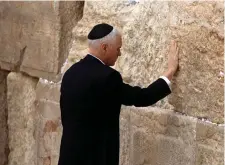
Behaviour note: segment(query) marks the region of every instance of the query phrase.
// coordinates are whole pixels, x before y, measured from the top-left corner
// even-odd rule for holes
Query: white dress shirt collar
[[[101,63],[105,65],[105,63],[97,57],[89,53],[87,54],[90,55],[95,58],[99,60]]]

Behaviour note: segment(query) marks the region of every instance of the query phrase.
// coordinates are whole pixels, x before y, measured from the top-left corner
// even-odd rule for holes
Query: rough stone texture
[[[132,140],[131,144],[132,148],[131,150],[132,154],[131,159],[129,163],[134,165],[147,163],[145,164],[168,165],[178,165],[182,164],[189,165],[194,165],[195,159],[195,137],[196,119],[192,120],[183,116],[177,116],[173,114],[163,112],[158,109],[154,109],[149,111],[143,109],[139,109],[131,112],[131,128],[132,126],[131,135]]]
[[[62,130],[61,121],[61,117],[59,104],[60,92],[60,85],[58,82],[57,84],[44,81],[45,80],[39,80],[36,91],[37,95],[36,100],[37,104],[36,108],[38,113],[38,131],[37,129],[38,134],[37,138],[38,146],[38,165],[57,165],[59,154],[59,149],[61,142]]]
[[[0,68],[8,70],[19,70],[27,73],[32,76],[50,79],[58,79],[55,76],[60,70],[65,59],[68,55],[68,51],[72,37],[72,29],[76,24],[82,15],[84,2],[0,2],[0,32],[1,30],[0,39]]]
[[[38,100],[42,99],[43,100],[49,100],[59,103],[60,99],[60,85],[62,84],[56,83],[51,83],[47,82],[44,80],[40,80],[37,85],[37,90],[36,88],[37,94],[36,99]]]
[[[180,71],[178,75],[174,80],[173,93],[170,98],[170,103],[174,105],[175,109],[179,109],[181,111],[193,116],[208,118],[214,122],[223,123],[224,99],[224,77],[220,76],[220,72],[224,72],[224,47],[224,30],[223,28],[224,16],[223,2],[205,2],[197,3],[197,2],[186,5],[182,5],[182,3],[176,3],[175,1],[171,7],[173,21],[171,24],[171,31],[173,36],[179,40],[180,52]]]
[[[8,120],[9,142],[9,148],[10,152],[9,157],[9,161],[8,165],[36,165],[37,163],[36,150],[37,152],[36,139],[36,129],[37,115],[35,109],[35,99],[36,95],[35,90],[37,83],[37,79],[32,78],[24,75],[20,73],[11,72],[7,78],[7,91],[8,113]]]
[[[171,111],[154,108],[123,108],[121,119],[123,122],[123,116],[127,117],[126,123],[122,122],[122,128],[121,130],[122,140],[125,133],[126,138],[122,142],[121,148],[122,154],[121,165],[127,164],[138,165],[142,164],[149,165],[179,165],[183,164],[188,165],[220,165],[224,164],[223,156],[224,150],[223,152],[224,144],[223,146],[224,137],[223,132],[224,128],[216,125],[203,122],[191,117],[184,116],[176,114]],[[124,125],[129,125],[128,129],[123,129]]]
[[[6,81],[8,72],[2,71],[0,69],[0,165],[6,165],[8,161],[8,156],[9,152],[8,145],[8,134],[7,117],[8,113],[7,108],[7,85]]]
[[[130,142],[131,138],[130,136],[131,132],[130,119],[130,110],[126,109],[126,110],[121,111],[120,120],[120,165],[131,165],[129,164],[130,156],[130,149],[131,147]]]
[[[220,165],[224,164],[224,127],[219,127],[215,125],[210,124],[199,121],[200,122],[197,122],[196,130],[197,152],[196,164],[199,165]]]
[[[159,101],[156,106],[167,109],[173,109],[192,116],[206,118],[214,122],[223,123],[223,102],[224,98],[223,93],[223,48],[224,42],[223,25],[224,17],[222,1],[194,1],[181,1],[148,1],[137,3],[130,3],[126,1],[106,2],[91,2],[89,1],[85,3],[83,18],[78,23],[73,32],[75,36],[72,49],[69,55],[69,60],[75,62],[84,57],[87,52],[87,35],[90,30],[95,24],[103,22],[109,23],[117,27],[123,33],[123,40],[122,55],[114,67],[122,73],[124,81],[132,85],[139,85],[144,87],[156,79],[166,70],[167,60],[168,45],[171,39],[177,39],[180,50],[180,60],[179,71],[173,80],[173,94],[163,100]]]
[[[60,69],[67,57],[68,57],[69,51],[71,47],[71,41],[73,38],[72,34],[72,30],[79,20],[82,18],[83,14],[84,1],[77,1],[65,2],[61,1],[63,2],[59,2],[59,11],[61,27],[61,36],[59,45],[60,47],[59,68]],[[61,70],[57,70],[59,71]]]

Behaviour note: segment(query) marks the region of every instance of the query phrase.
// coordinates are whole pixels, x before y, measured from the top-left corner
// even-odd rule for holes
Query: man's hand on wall
[[[170,48],[168,54],[168,69],[163,75],[167,77],[170,81],[171,80],[173,76],[176,72],[178,68],[178,54],[179,48],[178,50],[177,44],[173,39],[170,44]]]

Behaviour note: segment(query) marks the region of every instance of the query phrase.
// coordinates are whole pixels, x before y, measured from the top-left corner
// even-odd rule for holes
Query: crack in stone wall
[[[0,70],[0,133],[1,131],[0,140],[0,165],[7,165],[8,163],[9,146],[8,145],[8,130],[7,121],[8,117],[7,106],[7,85],[6,81],[8,72]]]

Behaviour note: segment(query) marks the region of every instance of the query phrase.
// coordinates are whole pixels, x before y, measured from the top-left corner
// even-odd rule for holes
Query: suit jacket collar
[[[89,54],[86,54],[88,55],[84,58],[88,60],[93,60],[99,62],[100,62],[100,63],[105,65],[104,62],[103,62],[98,58],[93,55]]]

